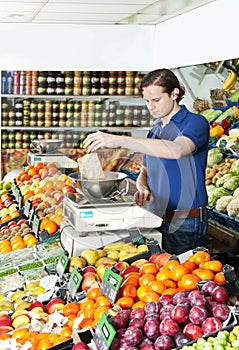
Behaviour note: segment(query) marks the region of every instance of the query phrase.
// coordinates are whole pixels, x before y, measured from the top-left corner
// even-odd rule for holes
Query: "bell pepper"
[[[216,126],[210,129],[210,137],[221,137],[224,133],[224,128],[220,125],[216,125]]]

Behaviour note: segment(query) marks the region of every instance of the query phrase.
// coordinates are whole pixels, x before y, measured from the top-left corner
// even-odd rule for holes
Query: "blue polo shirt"
[[[208,199],[205,184],[205,171],[207,159],[209,136],[209,123],[203,116],[189,112],[184,105],[181,105],[181,109],[171,118],[170,122],[163,127],[160,119],[156,119],[154,127],[148,133],[147,138],[160,139],[173,141],[179,136],[185,136],[192,140],[196,148],[194,152],[177,160],[160,158],[144,154],[142,164],[147,167],[148,181],[148,185],[154,198],[153,202],[149,209],[153,211],[178,210],[188,210],[201,207],[207,205]]]

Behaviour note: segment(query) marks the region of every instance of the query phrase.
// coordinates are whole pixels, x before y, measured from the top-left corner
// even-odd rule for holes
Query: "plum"
[[[120,340],[122,338],[124,334],[127,329],[126,327],[124,328],[120,328],[116,330],[116,338],[117,336]]]
[[[120,347],[120,342],[119,338],[115,337],[113,340],[109,349],[112,350],[118,350]]]
[[[88,350],[90,349],[88,345],[85,343],[80,341],[80,342],[77,343],[73,345],[72,349],[75,350]]]
[[[167,335],[160,335],[156,340],[154,344],[155,350],[170,350],[174,347],[174,343],[172,337],[171,337]]]
[[[124,334],[123,339],[127,345],[136,346],[141,342],[143,338],[143,334],[141,329],[138,328],[133,326],[129,326]]]
[[[161,308],[160,313],[160,320],[163,320],[165,317],[170,316],[170,312],[172,308],[173,310],[174,305],[170,304],[171,305],[166,305]]]
[[[208,316],[208,312],[206,308],[202,306],[197,306],[197,305],[192,307],[189,313],[189,319],[192,323],[200,325]]]
[[[143,318],[134,318],[130,320],[129,325],[129,326],[133,326],[137,327],[141,329],[143,329],[145,324],[145,319]]]
[[[146,322],[148,320],[153,320],[154,319],[159,320],[159,314],[157,313],[153,313],[149,314],[146,314],[145,318]]]
[[[191,305],[194,306],[206,306],[207,304],[207,300],[205,296],[203,295],[196,297],[191,300]]]
[[[212,308],[212,313],[214,317],[218,318],[222,321],[224,321],[228,319],[230,312],[230,308],[225,304],[219,304],[221,303],[217,304]]]
[[[121,314],[120,312],[114,316],[113,317],[113,324],[116,330],[118,329],[127,327],[129,320],[127,316],[128,315]]]
[[[184,290],[179,292],[174,295],[173,296],[172,301],[174,305],[183,303],[188,300],[189,291]]]
[[[189,312],[187,307],[182,304],[176,304],[170,311],[170,318],[178,323],[185,323],[188,319]]]
[[[129,317],[130,319],[137,318],[144,318],[145,316],[145,310],[142,308],[138,307],[133,309],[132,309]]]
[[[142,347],[150,346],[153,346],[154,342],[154,341],[150,339],[146,336],[145,335],[142,341],[139,345],[140,350]]]
[[[219,303],[226,303],[228,299],[228,294],[229,294],[227,290],[227,289],[222,286],[217,286],[212,290],[211,295],[214,300]]]
[[[144,310],[146,314],[157,313],[158,313],[160,308],[160,304],[156,302],[152,302],[154,301],[150,302],[149,302],[145,305]]]
[[[208,296],[211,295],[212,290],[217,286],[216,282],[212,281],[210,281],[206,282],[204,285],[203,283],[202,289],[201,289],[204,294],[204,295]]]
[[[166,305],[170,305],[173,304],[172,299],[173,299],[173,295],[169,294],[165,294],[161,295],[159,299],[159,303],[164,306]]]
[[[186,324],[184,328],[183,329],[183,333],[187,335],[191,340],[194,340],[202,337],[204,333],[201,327],[200,326],[190,322],[191,323]]]
[[[154,345],[146,345],[142,347],[139,348],[142,350],[155,350],[155,349]]]
[[[159,326],[160,328],[160,323],[159,321],[155,319],[156,320],[147,320],[144,326],[144,332],[146,336],[150,339],[155,339],[160,335]]]
[[[209,317],[203,322],[201,327],[204,334],[208,334],[216,331],[221,329],[222,328],[222,324],[221,322],[218,318],[214,317]]]
[[[181,347],[185,345],[192,340],[185,334],[183,333],[179,333],[175,335],[174,338],[174,342],[177,347]]]
[[[180,332],[180,328],[177,322],[176,322],[169,317],[165,317],[161,322],[159,328],[160,333],[163,335],[173,336],[178,333]]]
[[[188,300],[192,303],[194,300],[195,299],[199,297],[199,296],[203,296],[203,292],[199,290],[193,290],[189,292],[188,296]]]

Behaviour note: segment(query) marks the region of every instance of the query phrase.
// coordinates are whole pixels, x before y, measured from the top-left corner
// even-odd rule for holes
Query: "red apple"
[[[134,266],[139,268],[143,266],[145,264],[149,262],[147,259],[139,259],[135,261],[130,265],[133,266]]]
[[[7,226],[9,227],[7,228],[12,228],[19,225],[18,224],[16,221],[12,221],[10,222],[9,222]]]
[[[92,287],[97,286],[99,286],[99,278],[96,272],[88,272],[84,273],[81,285],[81,289],[86,291]]]
[[[19,315],[14,318],[12,322],[12,326],[16,329],[16,328],[20,328],[25,326],[29,324],[30,322],[31,321],[29,316],[24,314],[20,315]]]
[[[14,312],[11,316],[11,320],[13,321],[16,317],[24,315],[28,316],[28,311],[24,309],[25,310],[18,310]]]
[[[37,302],[33,302],[29,307],[28,310],[31,311],[36,308],[39,309],[41,309],[41,311],[44,311],[45,309],[44,305],[40,302],[39,301],[35,301]]]
[[[87,273],[88,272],[94,272],[95,273],[96,272],[96,268],[93,266],[89,266],[91,265],[84,267],[82,270],[83,274]]]
[[[13,327],[9,326],[0,326],[0,336],[10,332],[13,331]]]
[[[124,277],[129,273],[133,272],[137,272],[139,271],[139,267],[131,265],[131,266],[125,268],[122,272],[123,277]]]
[[[123,261],[119,261],[113,266],[120,271],[121,275],[123,275],[123,271],[130,266],[129,265],[127,262]]]
[[[72,186],[66,186],[65,188],[64,186],[64,190],[63,188],[64,193],[76,193],[76,189]]]
[[[63,309],[63,308],[65,304],[64,300],[60,298],[56,298],[58,297],[55,298],[48,302],[46,306],[46,312],[47,310],[48,314],[52,314],[55,310],[58,310]]]
[[[27,219],[21,219],[17,222],[19,226],[24,225],[27,221]]]
[[[36,207],[39,203],[41,203],[42,200],[39,198],[35,198],[37,199],[33,199],[32,202],[32,207]]]
[[[6,206],[4,204],[0,203],[0,210],[6,208]]]
[[[103,263],[101,264],[97,267],[96,272],[98,276],[100,279],[101,281],[103,278],[103,276],[107,267],[112,267],[112,265],[108,263]]]
[[[157,264],[159,268],[163,266],[170,258],[172,255],[168,253],[155,253],[157,254],[153,254],[149,259],[149,262]]]
[[[12,324],[12,320],[10,318],[6,319],[2,318],[1,320],[0,318],[0,327],[5,326],[11,326]]]
[[[6,230],[9,229],[8,225],[6,225],[4,226],[0,229],[1,234],[2,233]]]

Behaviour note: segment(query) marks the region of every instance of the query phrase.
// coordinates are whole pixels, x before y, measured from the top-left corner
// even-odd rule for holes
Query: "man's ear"
[[[174,90],[173,90],[171,95],[174,100],[176,100],[179,94],[179,89],[178,88],[174,88]]]

